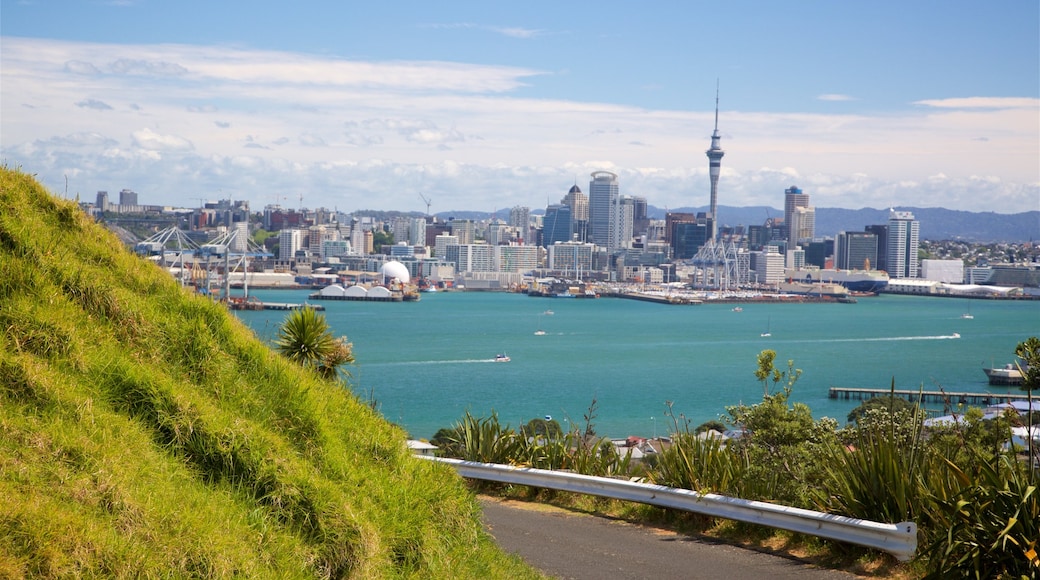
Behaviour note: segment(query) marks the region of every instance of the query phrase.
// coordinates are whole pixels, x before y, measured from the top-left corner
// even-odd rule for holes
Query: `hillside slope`
[[[404,445],[404,435],[343,389],[281,359],[218,304],[183,290],[168,275],[125,250],[114,236],[89,220],[73,203],[52,198],[29,175],[2,167],[0,181],[0,577],[100,576],[291,577],[529,577],[535,574],[516,559],[501,552],[481,529],[478,504],[450,469],[411,458]]]

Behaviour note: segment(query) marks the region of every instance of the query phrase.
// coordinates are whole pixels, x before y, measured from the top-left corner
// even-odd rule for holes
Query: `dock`
[[[870,388],[854,388],[833,387],[829,388],[829,399],[854,399],[859,400],[892,395],[913,402],[947,402],[977,405],[988,405],[1004,402],[1029,400],[1029,396],[1024,392],[1020,394],[1002,393],[957,392],[947,391],[924,391],[904,389]]]

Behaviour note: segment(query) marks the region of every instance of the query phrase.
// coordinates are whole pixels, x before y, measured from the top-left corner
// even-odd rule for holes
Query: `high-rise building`
[[[626,249],[631,247],[634,234],[634,227],[636,207],[634,203],[635,199],[630,196],[619,196],[617,199],[617,206],[614,215],[615,222],[614,233],[614,238],[609,246],[612,250],[621,249]]]
[[[438,258],[445,259],[447,255],[447,250],[448,246],[459,244],[459,238],[456,236],[448,234],[440,234],[436,236],[434,246],[434,255]]]
[[[543,224],[542,245],[546,247],[552,246],[555,242],[566,242],[572,240],[571,207],[565,204],[550,204],[547,208],[543,220]]]
[[[607,249],[608,253],[616,249],[610,244],[617,239],[617,219],[616,215],[619,195],[619,187],[616,174],[605,171],[595,171],[591,175],[589,198],[589,227],[590,241],[600,247]]]
[[[910,212],[893,210],[890,213],[888,224],[887,269],[890,278],[918,278],[919,223]]]
[[[797,244],[804,244],[806,245],[812,241],[815,235],[815,208],[811,207],[795,207],[790,224],[790,230],[791,234],[789,247],[792,247]]]
[[[300,230],[296,229],[284,229],[279,231],[279,260],[286,261],[291,261],[295,259],[296,250],[300,249],[302,235]]]
[[[572,233],[577,235],[577,239],[581,241],[588,241],[589,209],[589,201],[588,196],[584,194],[576,184],[575,184],[560,202],[570,207]]]
[[[839,269],[857,270],[862,269],[872,269],[877,262],[878,254],[878,240],[876,235],[866,232],[843,232],[838,233],[835,243],[835,267]]]
[[[872,225],[864,227],[866,232],[874,234],[877,238],[877,261],[871,265],[873,270],[888,271],[887,253],[888,241],[888,227],[885,223],[880,225]]]
[[[721,161],[725,152],[721,149],[720,142],[721,138],[718,131],[718,85],[717,87],[715,117],[715,127],[711,139],[711,147],[705,152],[709,159],[710,191],[710,211],[712,220],[710,236],[712,240],[716,239],[717,235],[716,223],[718,218],[717,213],[717,201],[718,183],[721,170]]]
[[[519,233],[522,242],[527,243],[529,238],[530,222],[530,208],[523,206],[514,206],[510,211],[508,225],[516,229]]]
[[[785,205],[784,224],[787,229],[787,234],[786,238],[789,247],[797,244],[796,232],[794,226],[794,220],[795,208],[802,207],[807,209],[810,205],[810,196],[803,193],[801,189],[793,185],[785,190]]]
[[[700,212],[693,221],[677,221],[673,223],[671,246],[674,259],[689,259],[694,257],[700,248],[711,240],[711,232],[715,230],[713,220],[706,212]]]
[[[461,219],[456,220],[451,220],[450,225],[452,235],[456,236],[459,240],[458,244],[470,244],[474,242],[475,238],[475,223],[473,220]]]
[[[98,191],[97,193],[96,202],[95,206],[98,211],[102,212],[106,212],[110,210],[109,204],[109,200],[107,191]]]
[[[130,189],[124,189],[120,191],[119,198],[119,206],[138,206],[138,194]]]
[[[426,220],[423,218],[416,218],[411,221],[408,238],[409,243],[415,246],[426,246]]]
[[[633,237],[646,236],[650,221],[648,214],[648,205],[646,197],[633,196],[632,201],[633,210],[632,231]]]

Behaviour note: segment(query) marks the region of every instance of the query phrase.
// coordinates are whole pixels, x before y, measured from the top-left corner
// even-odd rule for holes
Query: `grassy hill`
[[[403,434],[343,389],[279,357],[218,304],[180,288],[170,276],[124,249],[116,238],[79,211],[75,204],[52,197],[28,174],[0,167],[0,577],[50,576],[347,577],[533,577],[531,569],[498,549],[480,527],[478,504],[450,469],[414,459],[406,452]]]

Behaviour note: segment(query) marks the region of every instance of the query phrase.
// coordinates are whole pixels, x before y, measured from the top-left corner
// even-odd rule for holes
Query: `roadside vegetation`
[[[477,500],[450,468],[413,458],[405,447],[405,435],[344,388],[345,370],[353,356],[348,341],[331,337],[306,311],[288,320],[276,350],[261,341],[218,303],[183,290],[171,276],[127,251],[114,236],[84,215],[74,203],[51,197],[30,175],[0,167],[0,578],[34,577],[523,578],[539,576],[517,558],[501,552],[481,527]]]
[[[467,460],[570,470],[587,475],[637,477],[662,485],[774,503],[886,523],[914,521],[920,530],[917,556],[910,564],[897,564],[891,557],[854,547],[688,514],[666,514],[667,510],[571,496],[563,493],[476,482],[471,485],[490,493],[527,496],[645,521],[666,522],[696,533],[710,531],[741,542],[812,553],[818,560],[861,573],[898,574],[907,577],[1040,578],[1040,451],[1029,438],[1012,440],[1012,426],[1040,425],[1040,413],[1021,413],[1011,409],[995,419],[985,419],[978,408],[955,415],[955,422],[925,427],[925,414],[919,407],[892,395],[868,400],[850,413],[845,427],[832,419],[814,419],[808,406],[789,400],[801,372],[790,362],[778,368],[774,350],[760,353],[752,374],[763,386],[763,398],[758,404],[729,407],[723,421],[695,427],[669,407],[671,433],[658,450],[639,462],[594,431],[595,400],[586,416],[585,426],[563,434],[556,422],[529,423],[518,431],[499,423],[496,415],[481,419],[468,414],[452,428],[441,429],[432,440],[446,455]],[[1030,369],[1040,369],[1040,340],[1032,336],[1019,344],[1016,353]],[[1039,386],[1038,375],[1027,371],[1024,389],[1030,393]],[[712,427],[735,435],[725,440]]]

